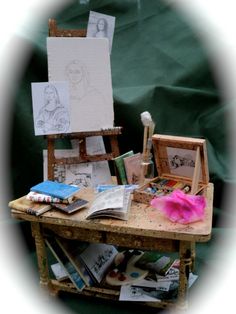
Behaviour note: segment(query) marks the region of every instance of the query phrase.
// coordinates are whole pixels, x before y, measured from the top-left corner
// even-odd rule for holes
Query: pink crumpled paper
[[[164,196],[157,197],[151,200],[150,204],[151,206],[160,210],[173,222],[177,222],[182,224],[186,224],[204,219],[204,215],[206,204],[206,198],[201,195],[190,195],[186,194],[180,190],[174,190],[171,194]]]

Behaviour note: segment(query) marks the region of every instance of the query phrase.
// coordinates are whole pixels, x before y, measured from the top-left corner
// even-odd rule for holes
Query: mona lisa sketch
[[[70,117],[68,107],[69,101],[68,94],[69,96],[68,83],[66,82],[47,82],[45,83],[32,83],[32,91],[33,109],[34,121],[35,135],[57,134],[62,133],[66,133],[70,131]]]
[[[92,102],[96,99],[96,102],[99,106],[99,103],[105,103],[105,96],[104,98],[101,92],[100,92],[91,84],[88,70],[85,64],[81,61],[77,59],[71,61],[66,65],[65,70],[65,74],[67,79],[68,79],[70,91],[70,95],[71,99],[75,99],[81,106],[85,106]]]
[[[115,17],[113,16],[108,15],[92,11],[90,11],[88,24],[87,31],[87,37],[102,38],[108,38],[109,42],[110,52],[111,52],[114,32],[115,26]]]
[[[49,81],[67,81],[69,85],[70,123],[71,132],[78,132],[98,130],[114,127],[114,116],[111,74],[109,50],[108,40],[101,38],[80,38],[76,37],[72,38],[48,37],[47,42],[48,65]]]

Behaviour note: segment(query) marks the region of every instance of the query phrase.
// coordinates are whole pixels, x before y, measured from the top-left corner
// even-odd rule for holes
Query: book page
[[[116,248],[112,245],[103,244],[99,243],[100,244],[91,243],[80,255],[83,261],[96,280],[100,283],[104,276],[106,272],[112,263],[115,257],[118,252]]]
[[[98,211],[106,209],[119,208],[123,208],[124,200],[125,189],[124,186],[119,186],[114,188],[98,193],[95,199],[90,207],[88,212],[88,216]]]

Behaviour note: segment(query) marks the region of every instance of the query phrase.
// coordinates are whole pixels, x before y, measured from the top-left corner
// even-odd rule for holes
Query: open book
[[[80,254],[80,257],[89,272],[93,277],[95,282],[100,283],[103,279],[108,270],[112,264],[114,259],[118,252],[115,246],[107,244],[101,243],[90,243],[86,249]]]
[[[124,186],[120,185],[102,192],[98,193],[89,209],[87,219],[94,218],[106,217],[115,218],[123,220],[128,220],[129,209],[131,202],[131,197],[130,192],[126,190]]]

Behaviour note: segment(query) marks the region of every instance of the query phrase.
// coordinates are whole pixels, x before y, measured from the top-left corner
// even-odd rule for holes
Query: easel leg
[[[192,265],[192,256],[191,243],[189,242],[184,241],[180,241],[180,245],[179,252],[180,259],[179,280],[178,301],[178,308],[182,310],[188,309],[187,308],[188,286],[188,281],[189,277],[190,269]]]

